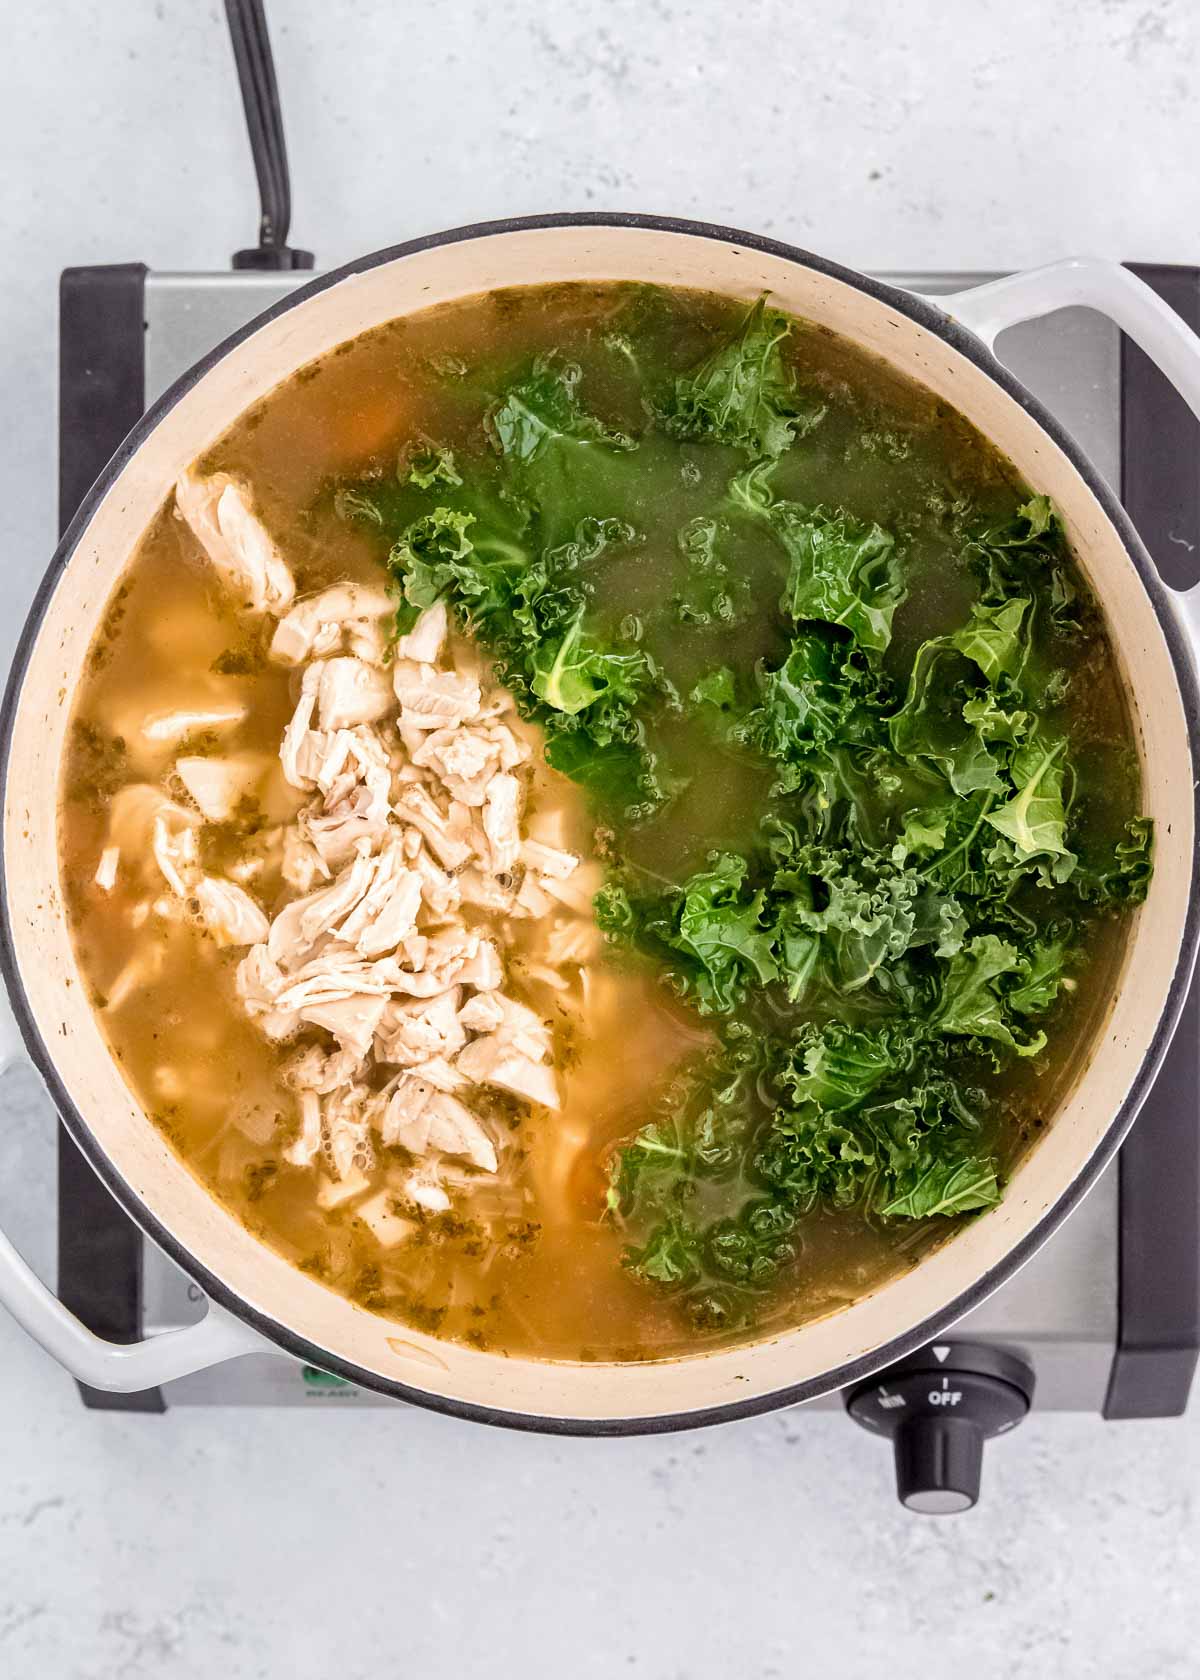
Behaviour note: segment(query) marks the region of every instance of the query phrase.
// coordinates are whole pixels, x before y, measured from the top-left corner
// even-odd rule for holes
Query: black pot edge
[[[1129,1092],[1100,1144],[1065,1193],[999,1264],[935,1314],[881,1346],[825,1375],[760,1396],[684,1413],[613,1419],[566,1418],[519,1413],[463,1402],[388,1379],[333,1355],[252,1308],[187,1252],[138,1197],[104,1153],[59,1078],[51,1052],[33,1019],[16,961],[7,895],[7,861],[0,847],[0,970],[22,1039],[68,1130],[108,1190],[159,1247],[217,1303],[288,1353],[360,1387],[448,1416],[522,1431],[567,1436],[623,1436],[669,1433],[747,1418],[803,1403],[853,1384],[922,1347],[986,1299],[1024,1264],[1075,1208],[1111,1161],[1152,1085],[1187,995],[1200,931],[1200,847],[1193,861],[1191,892],[1175,970],[1164,1011]],[[1200,833],[1200,692],[1189,646],[1156,569],[1114,492],[1059,423],[1002,365],[983,342],[927,300],[782,242],[703,222],[624,212],[565,212],[475,223],[404,242],[330,270],[267,309],[216,347],[169,388],[135,425],[84,499],[56,550],[30,607],[13,658],[0,711],[0,791],[5,807],[13,725],[30,656],[57,582],[102,498],[149,433],[205,373],[263,325],[354,274],[439,246],[510,233],[565,227],[620,227],[706,238],[756,251],[807,267],[871,296],[945,341],[988,375],[1036,421],[1073,464],[1114,526],[1152,602],[1174,664],[1192,745],[1195,823]]]

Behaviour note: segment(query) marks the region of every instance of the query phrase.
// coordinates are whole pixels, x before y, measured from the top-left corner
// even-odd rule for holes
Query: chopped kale
[[[611,1153],[607,1212],[626,1235],[626,1264],[652,1285],[679,1294],[694,1325],[713,1333],[735,1327],[803,1252],[806,1214],[852,1210],[874,1224],[951,1221],[995,1204],[1005,1179],[1003,1082],[1043,1052],[1096,918],[1141,900],[1151,877],[1152,826],[1135,814],[1106,839],[1080,819],[1081,758],[1068,704],[1079,638],[1095,611],[1072,569],[1060,522],[1044,496],[984,517],[957,488],[934,491],[950,603],[921,634],[913,518],[812,497],[805,455],[837,422],[835,393],[806,381],[793,323],[760,298],[698,364],[652,376],[632,316],[601,335],[604,376],[563,354],[541,353],[490,392],[484,428],[470,457],[429,444],[393,474],[339,487],[340,511],[380,532],[401,601],[398,628],[441,599],[492,659],[522,713],[545,730],[547,763],[584,787],[604,836],[608,875],[594,908],[612,951],[645,967],[696,1009],[714,1040],[666,1079],[650,1120]],[[664,874],[644,865],[635,837],[727,768],[762,790],[739,838]],[[671,585],[613,603],[661,560]],[[706,743],[700,770],[676,751],[682,728]],[[665,541],[657,504],[678,510]]]

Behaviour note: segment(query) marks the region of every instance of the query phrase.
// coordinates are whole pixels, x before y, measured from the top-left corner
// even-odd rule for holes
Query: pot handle
[[[925,300],[946,312],[993,348],[997,335],[1010,326],[1069,307],[1089,307],[1109,317],[1147,354],[1200,419],[1200,339],[1148,285],[1118,262],[1095,258],[1073,258],[1014,274],[956,293]]]
[[[1200,338],[1151,287],[1116,261],[1086,257],[1069,259],[1003,277],[954,294],[925,298],[932,306],[943,310],[992,348],[999,333],[1013,325],[1069,307],[1087,307],[1106,315],[1144,352],[1200,419]],[[1186,590],[1169,590],[1179,616],[1200,661],[1200,587],[1199,583]]]
[[[130,1344],[111,1343],[90,1331],[56,1299],[0,1231],[0,1301],[20,1326],[78,1381],[98,1390],[128,1393],[146,1390],[246,1353],[269,1349],[271,1345],[244,1323],[210,1301],[205,1317],[199,1323]],[[23,1055],[23,1044],[6,1002],[0,993],[0,1073]]]

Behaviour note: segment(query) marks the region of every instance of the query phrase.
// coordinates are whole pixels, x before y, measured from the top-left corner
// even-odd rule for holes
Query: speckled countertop
[[[990,1453],[984,1504],[961,1520],[913,1520],[893,1504],[887,1453],[835,1415],[788,1414],[696,1435],[624,1442],[559,1442],[475,1429],[423,1414],[180,1411],[141,1419],[84,1413],[66,1377],[0,1316],[0,1677],[64,1680],[454,1676],[646,1676],[679,1679],[970,1672],[978,1680],[1180,1680],[1197,1672],[1200,1440],[1194,1421],[1106,1426],[1093,1418],[1035,1418]],[[330,263],[405,236],[483,217],[558,208],[634,208],[695,215],[774,233],[862,267],[1014,267],[1074,252],[1181,262],[1200,260],[1200,16],[1190,0],[910,0],[905,6],[783,0],[576,0],[439,0],[423,5],[270,0],[293,159],[296,238]],[[0,72],[0,225],[7,253],[0,276],[0,505],[4,507],[0,658],[5,660],[54,536],[56,279],[65,264],[138,258],[160,268],[218,268],[254,233],[253,194],[220,9],[199,0],[49,0],[12,10]],[[44,1272],[52,1259],[53,1114],[33,1075],[17,1068],[0,1082],[0,1220]]]

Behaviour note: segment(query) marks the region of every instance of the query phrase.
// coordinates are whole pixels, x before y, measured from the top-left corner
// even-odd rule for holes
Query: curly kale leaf
[[[762,1138],[753,1166],[758,1180],[803,1212],[821,1202],[840,1209],[863,1205],[880,1218],[924,1218],[935,1212],[956,1213],[988,1205],[999,1198],[995,1160],[980,1148],[979,1121],[956,1080],[940,1068],[944,1059],[935,1042],[919,1043],[888,1030],[855,1034],[848,1070],[852,1077],[835,1092],[840,1100],[832,1104],[808,1093],[805,1076],[791,1080],[792,1096],[788,1103],[786,1077],[780,1082],[785,1098]],[[833,1024],[811,1035],[805,1060],[820,1063],[824,1038],[832,1037],[834,1058],[847,1047],[836,1040],[844,1031]],[[959,1187],[957,1202],[948,1193],[939,1204],[932,1199],[932,1186]]]
[[[534,694],[553,710],[574,716],[610,698],[633,704],[652,673],[646,655],[639,650],[622,653],[607,649],[583,633],[583,612],[579,612],[561,639],[540,645],[533,654],[531,685]]]
[[[760,702],[738,727],[738,737],[781,763],[799,764],[825,752],[832,744],[865,739],[868,723],[862,708],[876,690],[852,643],[816,625],[793,637],[789,656],[777,670],[764,669],[759,674]]]
[[[1062,986],[1069,953],[1065,939],[1060,937],[1037,941],[1033,944],[1026,959],[1020,983],[1009,990],[1005,1000],[1009,1008],[1023,1015],[1035,1015],[1043,1013],[1054,1003]]]
[[[795,1257],[796,1249],[791,1237],[800,1210],[795,1203],[768,1196],[754,1199],[744,1204],[737,1214],[715,1221],[706,1231],[706,1253],[712,1272],[721,1279],[750,1289],[772,1282],[780,1269]]]
[[[1018,1037],[1009,1014],[1011,988],[1000,984],[1010,976],[1024,982],[1030,975],[1030,965],[1011,944],[990,933],[970,939],[950,961],[942,980],[941,1002],[932,1020],[940,1033],[995,1040],[1024,1057],[1034,1055],[1045,1046],[1045,1032],[1037,1032],[1029,1040]]]
[[[1061,524],[1048,498],[1039,494],[1023,505],[1007,523],[982,529],[969,544],[968,556],[983,585],[984,600],[998,604],[1034,590],[1042,599],[1046,618],[1056,631],[1070,633],[1078,627],[1080,602],[1078,590],[1065,563],[1066,547]]]
[[[753,1164],[760,1179],[801,1213],[808,1212],[820,1202],[839,1210],[858,1204],[878,1171],[873,1140],[854,1124],[840,1119],[836,1114],[814,1110],[797,1112],[779,1111]]]
[[[811,980],[821,978],[835,993],[854,994],[881,975],[884,965],[896,962],[913,945],[918,923],[918,896],[926,889],[917,874],[866,854],[854,859],[851,854],[805,845],[777,872],[772,883],[778,907],[776,924],[782,945],[786,936],[800,931],[819,942],[807,965],[793,960],[788,969],[790,998],[798,1002]]]
[[[1009,769],[1015,792],[1007,802],[987,814],[986,822],[1012,842],[1020,859],[1049,854],[1058,858],[1054,876],[1059,881],[1066,879],[1076,860],[1065,844],[1068,805],[1067,788],[1070,771],[1066,758],[1066,743],[1064,739],[1052,740],[1035,735],[1014,752]]]
[[[835,1020],[820,1028],[809,1024],[798,1031],[776,1076],[789,1104],[796,1107],[812,1104],[831,1113],[860,1106],[890,1074],[910,1071],[920,1043],[909,1030],[890,1023],[874,1028],[854,1028]]]
[[[770,930],[764,927],[765,892],[747,888],[747,860],[730,854],[713,854],[707,869],[692,875],[681,888],[641,896],[612,881],[596,896],[595,911],[600,928],[611,937],[630,943],[659,960],[679,991],[692,998],[702,1014],[729,1013],[742,1001],[749,985],[765,985],[779,977],[780,970]]]
[[[978,666],[991,684],[1007,677],[1014,684],[1018,684],[1028,653],[1028,627],[1032,603],[1028,596],[1016,596],[997,604],[976,603],[967,624],[948,638],[949,643]]]
[[[511,385],[500,401],[490,410],[485,423],[496,450],[507,460],[525,467],[556,454],[568,460],[574,451],[599,446],[604,450],[633,451],[635,440],[612,428],[582,408],[577,390],[582,376],[578,364],[551,356],[536,357],[527,376]]]
[[[749,310],[737,330],[695,369],[676,380],[673,391],[661,410],[664,429],[677,438],[736,446],[754,457],[776,458],[823,417],[823,404],[804,401],[797,392],[795,379],[786,365],[780,348],[794,328],[791,318],[767,307],[762,297]]]
[[[506,650],[523,642],[522,619],[532,622],[532,605],[548,586],[545,570],[538,562],[529,539],[527,514],[517,506],[495,506],[479,511],[440,504],[404,529],[391,549],[388,564],[411,616],[444,598],[456,608],[465,625],[483,638],[492,638]]]
[[[697,960],[703,971],[695,986],[701,1008],[728,1009],[750,979],[763,986],[777,978],[780,971],[769,934],[763,927],[764,892],[749,892],[746,887],[747,865],[745,859],[722,853],[711,860],[711,868],[692,876],[683,890],[676,931],[668,942]]]
[[[891,639],[893,615],[907,593],[897,566],[894,537],[876,524],[866,525],[840,510],[829,514],[820,508],[808,512],[788,502],[773,503],[768,514],[772,528],[790,560],[790,569],[781,609],[795,621],[818,620],[848,629],[860,646],[878,652],[886,651]]]
[[[937,1217],[952,1217],[996,1205],[1001,1195],[994,1159],[970,1156],[957,1160],[926,1154],[903,1174],[897,1174],[892,1186],[893,1194],[876,1209],[883,1218],[926,1219]]]
[[[1070,886],[1085,903],[1130,906],[1140,903],[1145,899],[1153,869],[1153,820],[1139,816],[1125,823],[1125,837],[1117,842],[1108,858],[1102,862],[1091,859],[1078,865],[1071,875]]]
[[[658,1101],[658,1117],[642,1129],[634,1140],[615,1152],[610,1161],[609,1209],[623,1217],[638,1209],[682,1206],[692,1194],[697,1180],[719,1181],[736,1171],[747,1118],[747,1094],[761,1054],[760,1047],[735,1027],[726,1027],[720,1046],[685,1063],[667,1082]]]
[[[586,728],[557,730],[549,726],[544,758],[550,766],[581,786],[606,813],[634,824],[646,819],[666,803],[675,784],[663,775],[655,754],[647,748],[635,724],[627,738],[611,736],[602,743]],[[537,718],[536,710],[526,713]]]
[[[700,1275],[703,1238],[701,1231],[681,1214],[672,1211],[652,1231],[644,1244],[627,1250],[625,1260],[630,1269],[647,1280],[670,1286],[684,1285],[696,1281]]]
[[[973,663],[941,638],[923,642],[915,659],[904,704],[891,718],[889,726],[892,749],[903,758],[928,761],[945,776],[954,792],[962,797],[978,792],[997,794],[1003,792],[1002,766],[982,732],[979,718],[969,722],[964,709],[978,695]]]
[[[430,446],[417,449],[411,456],[408,463],[408,480],[418,488],[427,489],[438,486],[459,487],[464,483],[456,468],[452,451],[439,447]]]
[[[875,523],[862,522],[843,510],[829,510],[776,499],[771,484],[771,463],[759,463],[733,480],[729,492],[734,507],[768,529],[789,563],[780,610],[795,622],[818,621],[847,630],[861,647],[877,654],[885,652],[891,641],[894,614],[907,595],[894,536]]]

